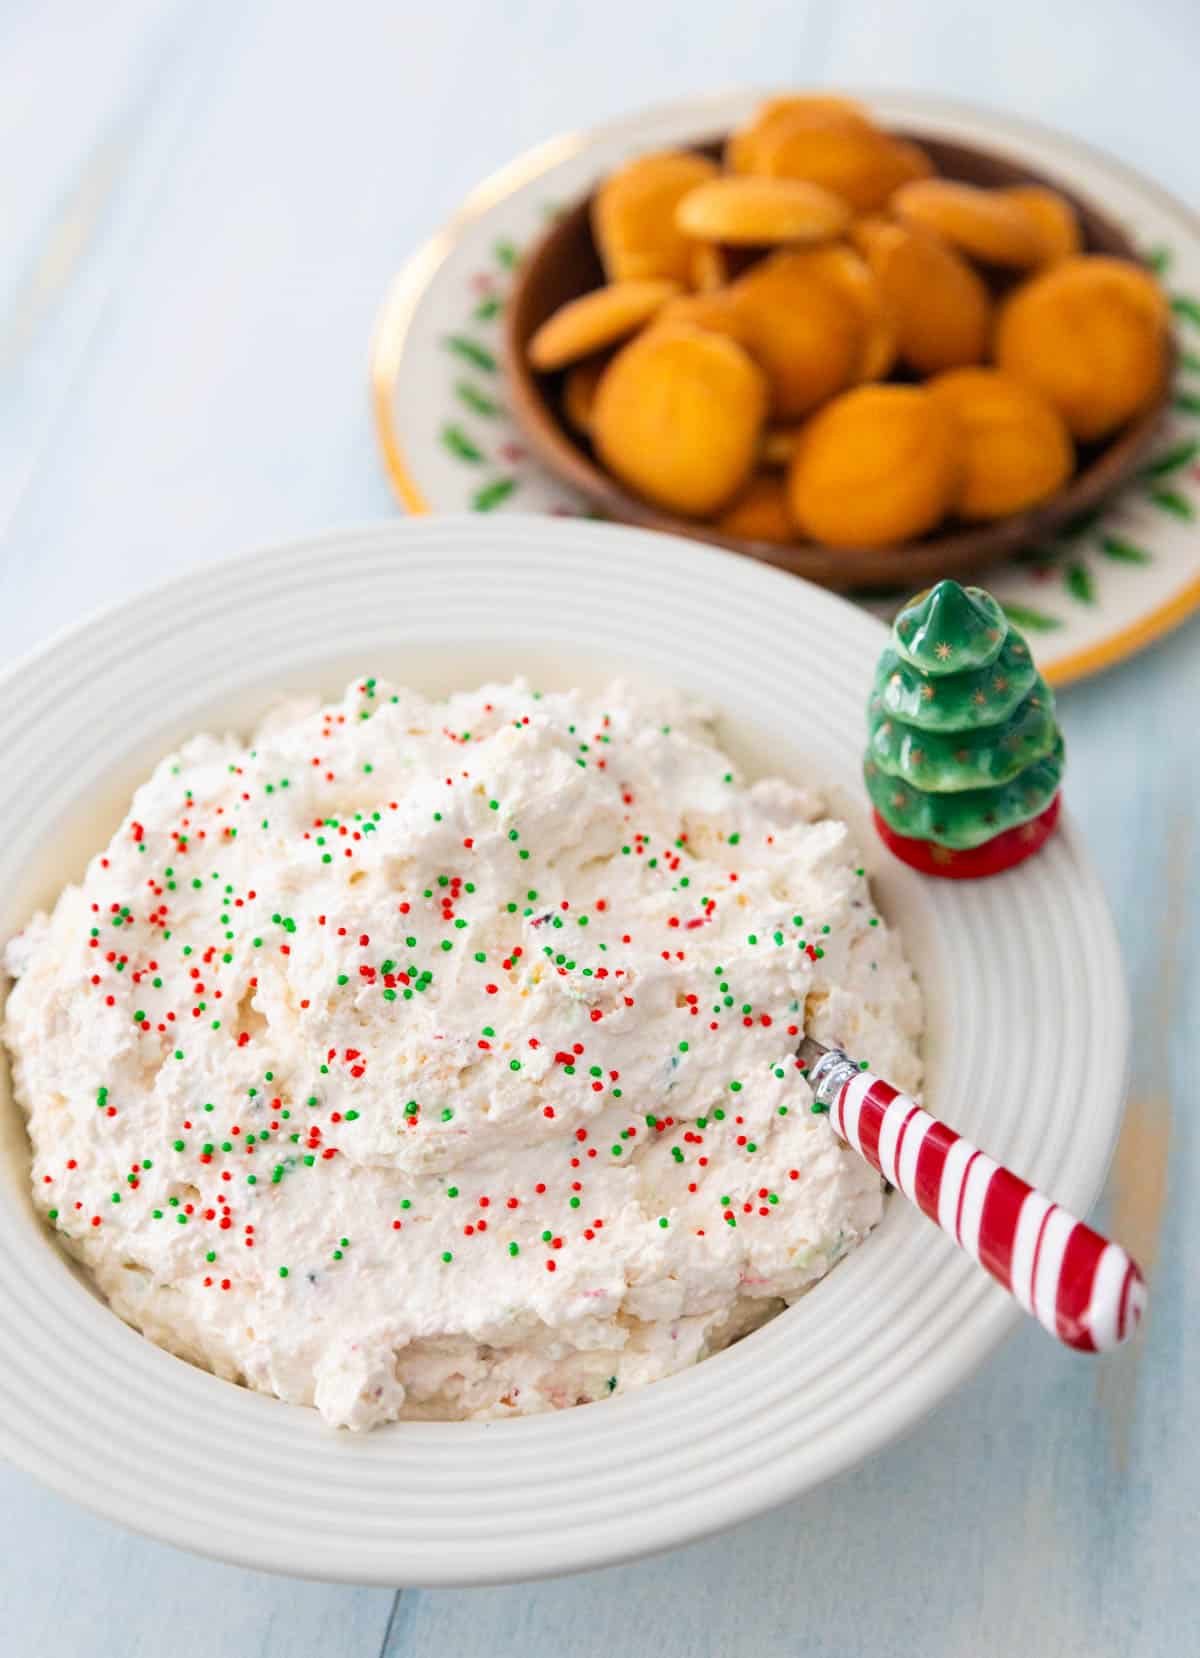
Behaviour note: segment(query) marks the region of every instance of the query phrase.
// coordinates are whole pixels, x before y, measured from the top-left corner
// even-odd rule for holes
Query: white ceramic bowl
[[[385,1584],[481,1583],[598,1566],[692,1539],[792,1496],[854,1463],[910,1425],[971,1370],[1018,1316],[1002,1294],[921,1217],[894,1199],[879,1230],[804,1300],[748,1339],[683,1375],[588,1408],[497,1424],[398,1424],[363,1437],[330,1431],[313,1412],[249,1393],[171,1358],[115,1319],[67,1264],[30,1208],[25,1134],[5,1082],[0,1108],[0,1449],[61,1492],[149,1535],[243,1564],[318,1577]],[[81,868],[118,822],[131,789],[165,750],[196,728],[249,724],[279,687],[336,690],[368,668],[437,692],[523,671],[542,684],[593,683],[617,670],[696,691],[724,712],[724,736],[747,764],[842,785],[856,797],[866,694],[884,628],[842,601],[776,571],[686,542],[584,522],[472,518],[410,521],[314,539],[201,571],[71,631],[10,671],[0,684],[0,935],[7,936]],[[1034,861],[987,883],[925,882],[884,854],[859,817],[882,909],[900,925],[928,998],[928,1098],[936,1111],[1078,1212],[1096,1198],[1119,1124],[1128,1044],[1126,1001],[1113,929],[1093,872],[1070,821]]]

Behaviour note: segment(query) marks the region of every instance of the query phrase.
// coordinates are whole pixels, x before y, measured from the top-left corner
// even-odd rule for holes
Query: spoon
[[[1143,1275],[1131,1256],[998,1163],[843,1052],[804,1038],[798,1053],[814,1092],[814,1110],[827,1111],[833,1131],[970,1255],[1047,1331],[1072,1348],[1087,1352],[1111,1351],[1134,1333],[1146,1311],[1148,1295]]]

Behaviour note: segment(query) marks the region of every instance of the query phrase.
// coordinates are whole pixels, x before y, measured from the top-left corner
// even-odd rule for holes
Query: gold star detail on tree
[[[931,702],[934,697],[934,688],[930,685],[926,684],[921,687],[921,697],[923,702]]]
[[[998,694],[1003,694],[1009,687],[1009,681],[1006,675],[997,675],[993,680],[993,687]]]
[[[891,796],[891,804],[894,809],[898,811],[903,810],[907,802],[907,797],[904,793],[897,791]]]
[[[964,764],[969,760],[970,756],[969,751],[965,748],[961,748],[955,751],[954,757],[957,763]]]
[[[924,763],[925,757],[925,751],[919,747],[915,747],[910,750],[910,760],[913,765],[918,767]]]
[[[984,706],[987,700],[985,692],[980,688],[973,693],[973,701],[978,706]]]
[[[951,657],[953,653],[953,648],[949,643],[944,641],[938,643],[935,647],[935,655],[939,661],[948,661]]]

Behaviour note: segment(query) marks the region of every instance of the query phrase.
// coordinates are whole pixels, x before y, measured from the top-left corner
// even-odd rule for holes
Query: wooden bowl
[[[598,463],[589,445],[568,426],[561,411],[562,373],[540,375],[528,363],[527,343],[541,323],[564,303],[604,283],[605,277],[591,232],[591,195],[558,217],[521,263],[505,313],[505,368],[511,405],[533,450],[550,470],[581,493],[607,518],[710,542],[791,571],[835,591],[914,589],[943,576],[962,576],[1002,560],[1022,548],[1049,537],[1080,515],[1092,510],[1131,473],[1147,449],[1169,394],[1170,371],[1157,401],[1105,442],[1077,446],[1078,469],[1062,491],[1031,509],[985,524],[950,523],[922,538],[902,544],[845,548],[805,542],[783,545],[727,534],[710,524],[670,514],[633,494]],[[896,135],[918,143],[929,154],[939,175],[985,187],[1040,183],[1063,194],[1078,215],[1085,250],[1144,263],[1122,227],[1054,180],[1002,155],[971,145],[907,130]],[[715,140],[694,146],[701,154],[719,156],[723,142]]]

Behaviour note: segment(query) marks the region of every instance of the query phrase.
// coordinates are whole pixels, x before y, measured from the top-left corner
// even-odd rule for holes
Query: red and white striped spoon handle
[[[994,1277],[1046,1329],[1072,1348],[1096,1353],[1112,1349],[1133,1334],[1145,1311],[1147,1293],[1142,1273],[1127,1252],[1073,1216],[923,1110],[914,1101],[834,1049],[810,1068],[810,1078],[836,1132]]]

